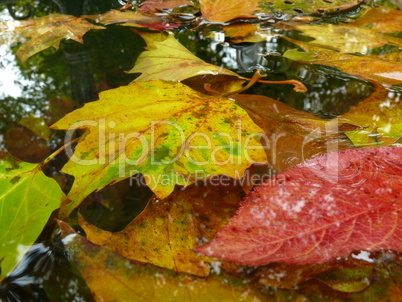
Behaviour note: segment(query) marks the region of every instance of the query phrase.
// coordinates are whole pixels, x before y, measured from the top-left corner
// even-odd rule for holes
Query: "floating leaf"
[[[238,18],[255,18],[254,12],[256,12],[260,3],[260,0],[250,0],[246,1],[238,0],[199,0],[201,12],[203,17],[209,21],[214,22],[226,22]]]
[[[261,1],[260,9],[265,12],[279,12],[283,14],[290,15],[325,15],[332,15],[337,14],[354,9],[360,6],[364,2],[360,0],[328,0],[324,1],[318,0],[271,0],[269,1]]]
[[[308,53],[301,53],[299,54],[294,51],[286,51],[283,56],[290,59],[300,60],[300,56],[306,58],[306,63],[314,64],[318,64],[336,67],[349,74],[368,79],[389,85],[396,85],[402,83],[402,64],[381,60],[375,57],[361,56],[356,56],[348,54],[345,54],[316,46],[309,43],[286,38],[286,39],[300,47]]]
[[[278,172],[282,171],[302,162],[307,159],[319,154],[325,153],[330,149],[342,150],[350,147],[348,142],[343,139],[339,130],[340,125],[336,119],[331,122],[315,116],[309,113],[294,109],[280,102],[264,96],[239,94],[239,95],[232,96],[241,107],[246,110],[255,123],[259,125],[263,129],[265,134],[263,142],[266,147],[266,151],[269,164]]]
[[[309,160],[281,174],[281,182],[267,182],[259,186],[245,199],[236,215],[226,227],[219,232],[213,241],[195,250],[206,255],[219,257],[249,265],[259,265],[274,262],[281,262],[298,264],[321,263],[345,256],[354,250],[372,250],[389,249],[397,251],[402,250],[402,226],[400,222],[402,210],[402,193],[400,189],[402,182],[401,148],[384,147],[380,148],[347,150],[339,153],[332,153]]]
[[[19,124],[25,127],[33,132],[42,138],[47,141],[49,141],[50,135],[50,131],[44,119],[45,118],[40,118],[35,116],[31,114],[29,114],[29,116],[24,118],[20,120]]]
[[[172,192],[176,184],[185,185],[216,175],[224,174],[237,179],[242,177],[245,169],[255,162],[265,162],[265,155],[260,142],[261,129],[255,125],[246,112],[230,100],[219,96],[205,96],[180,83],[171,83],[159,81],[137,82],[100,93],[100,100],[87,104],[82,108],[70,113],[51,127],[58,129],[69,129],[78,128],[88,130],[76,147],[74,155],[64,167],[63,171],[74,176],[75,180],[69,197],[73,202],[61,211],[61,215],[68,214],[89,194],[109,184],[140,173],[144,174],[146,183],[159,198],[165,198]]]
[[[240,78],[237,74],[231,71],[215,65],[207,63],[195,56],[174,38],[173,34],[155,33],[139,33],[147,44],[147,50],[140,54],[133,68],[129,73],[142,73],[135,81],[150,81],[155,80],[178,81],[184,80],[195,76],[204,75],[225,75]],[[244,80],[238,80],[244,84]]]
[[[210,181],[214,183],[192,185],[182,190],[177,190],[167,198],[162,200],[152,198],[143,212],[132,221],[123,231],[113,233],[104,231],[84,220],[80,222],[89,240],[94,243],[108,248],[127,258],[167,268],[200,276],[208,276],[210,269],[208,262],[212,261],[210,257],[201,256],[191,250],[198,245],[200,240],[212,239],[215,232],[220,228],[224,227],[237,208],[242,196],[241,187],[229,184],[230,178],[215,178]]]
[[[10,155],[2,153],[0,159],[0,205],[1,209],[0,216],[0,248],[1,270],[0,277],[4,278],[7,274],[11,272],[40,234],[52,212],[60,206],[63,195],[62,191],[54,180],[45,176],[38,165],[21,162],[13,158]]]
[[[17,56],[24,62],[33,55],[49,47],[53,47],[57,50],[59,47],[60,41],[64,39],[71,39],[83,44],[83,37],[90,29],[104,29],[104,27],[91,24],[83,18],[69,15],[55,14],[51,14],[46,16],[22,21],[12,21],[7,25],[7,30],[13,32],[14,35],[18,36],[20,40],[25,37],[29,39],[21,45],[17,52]]]
[[[206,278],[199,278],[185,274],[179,274],[168,270],[129,261],[108,249],[95,245],[76,233],[66,223],[58,222],[62,230],[63,241],[69,254],[92,292],[96,301],[162,301],[235,301],[268,301],[252,287],[247,280],[233,277],[223,273],[219,276],[211,275]]]
[[[259,283],[271,287],[292,289],[298,286],[303,286],[308,280],[311,285],[315,283],[324,283],[328,286],[338,291],[356,292],[358,287],[363,290],[371,283],[370,281],[375,269],[372,258],[369,263],[367,260],[363,260],[361,256],[371,255],[364,251],[353,253],[351,257],[339,259],[318,265],[306,264],[299,265],[283,263],[271,263],[267,265],[261,266],[252,273],[252,278],[257,279]],[[366,276],[369,280],[368,285],[365,280]],[[341,273],[345,270],[345,274]],[[354,271],[356,274],[352,275]]]
[[[375,84],[375,90],[372,94],[346,113],[339,117],[340,122],[356,125],[361,128],[352,131],[346,132],[346,134],[356,147],[371,145],[390,145],[396,142],[402,135],[402,107],[398,96],[391,91],[378,84]]]

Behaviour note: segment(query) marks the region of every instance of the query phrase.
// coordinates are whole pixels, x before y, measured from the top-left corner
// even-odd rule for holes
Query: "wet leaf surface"
[[[259,265],[274,262],[301,264],[321,263],[345,256],[354,250],[372,250],[389,249],[401,251],[400,239],[402,230],[398,221],[401,214],[401,194],[400,190],[402,167],[399,160],[402,154],[402,148],[383,147],[381,148],[348,150],[340,153],[332,153],[309,160],[281,174],[281,182],[266,182],[255,189],[243,202],[237,214],[225,228],[219,232],[213,242],[195,249],[205,255],[219,257],[249,265]]]
[[[63,241],[68,252],[93,293],[96,301],[131,301],[135,300],[156,301],[223,301],[268,301],[246,281],[225,274],[208,276],[207,278],[198,278],[185,274],[179,274],[172,271],[131,261],[116,254],[109,249],[101,247],[90,242],[83,237],[77,234],[66,223],[58,222],[62,229]]]
[[[246,1],[238,0],[199,0],[200,4],[200,9],[203,17],[209,21],[214,22],[226,22],[238,18],[251,18],[255,17],[253,13],[257,11],[259,6],[260,2],[259,0],[250,0]]]
[[[367,10],[364,15],[353,21],[351,24],[355,26],[363,26],[372,30],[376,32],[385,33],[391,33],[402,32],[402,11],[389,8],[385,7],[375,7]]]
[[[376,84],[376,89],[371,95],[346,113],[339,117],[339,121],[360,126],[361,129],[354,130],[346,133],[355,146],[384,145],[390,145],[396,142],[402,135],[402,109],[399,98],[396,94],[380,85]]]
[[[200,276],[208,276],[210,269],[209,263],[214,259],[202,256],[192,251],[200,242],[213,238],[213,234],[219,229],[224,227],[237,208],[243,196],[240,186],[231,184],[232,180],[220,177],[212,179],[210,183],[204,184],[195,184],[185,188],[177,190],[167,198],[162,200],[152,198],[144,211],[131,222],[123,231],[113,233],[104,231],[82,219],[80,223],[86,233],[88,240],[98,245],[106,247],[127,258],[167,268]],[[227,185],[218,186],[226,181]]]
[[[399,45],[402,45],[402,40],[394,39],[381,34],[364,27],[359,27],[348,24],[343,25],[323,24],[316,25],[312,24],[307,24],[299,25],[295,24],[290,26],[302,32],[302,34],[315,39],[309,43],[317,46],[324,47],[339,51],[343,53],[361,53],[366,54],[371,49],[383,46],[389,43],[389,39],[392,39],[394,43],[399,42]]]
[[[63,195],[62,191],[54,180],[45,176],[37,164],[31,164],[19,161],[13,158],[9,154],[0,153],[0,186],[1,190],[0,197],[0,227],[1,231],[0,238],[1,279],[11,272],[37,238],[48,220],[52,212],[60,206]]]
[[[86,133],[76,147],[73,158],[64,166],[63,171],[76,177],[74,184],[68,196],[73,202],[62,209],[62,215],[67,215],[91,192],[102,188],[108,184],[130,177],[137,173],[144,173],[147,184],[159,198],[165,198],[172,192],[176,184],[185,185],[216,175],[223,174],[236,178],[241,178],[244,172],[252,163],[265,161],[265,155],[258,137],[253,134],[261,132],[260,128],[252,121],[245,111],[228,99],[217,96],[205,96],[180,83],[171,83],[159,81],[137,82],[101,93],[99,101],[90,103],[68,115],[52,126],[56,129],[87,129]],[[247,140],[248,148],[244,148]]]
[[[332,142],[338,150],[350,148],[349,142],[343,138],[339,128],[341,126],[336,119],[331,122],[320,118],[312,114],[294,109],[282,103],[270,98],[262,96],[239,94],[241,95],[232,96],[241,107],[246,110],[255,123],[261,126],[265,134],[263,141],[266,147],[268,162],[277,172],[283,171],[316,155],[326,153]]]

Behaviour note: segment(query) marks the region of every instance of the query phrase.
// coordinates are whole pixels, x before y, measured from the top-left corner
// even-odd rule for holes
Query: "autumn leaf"
[[[234,277],[222,272],[219,276],[211,275],[206,278],[199,278],[185,274],[180,274],[164,269],[129,261],[108,249],[95,245],[76,233],[65,222],[59,222],[62,232],[63,241],[70,256],[91,290],[96,301],[160,301],[222,301],[268,301],[251,286],[247,280]]]
[[[361,128],[351,131],[345,133],[353,143],[354,145],[358,147],[370,145],[390,145],[396,142],[402,135],[402,107],[400,104],[399,97],[386,88],[381,85],[374,83],[375,89],[372,94],[347,112],[339,117],[339,122],[351,124],[359,126]]]
[[[289,50],[284,53],[283,56],[289,59],[301,61],[311,64],[318,64],[336,67],[346,73],[388,85],[399,85],[402,81],[402,64],[395,62],[391,62],[383,60],[379,57],[363,56],[355,56],[350,54],[346,54],[312,45],[312,44],[284,37],[287,40],[302,48],[305,52],[297,52],[293,50]]]
[[[21,45],[16,54],[20,58],[22,62],[26,62],[27,59],[37,53],[49,47],[53,47],[57,50],[59,47],[60,41],[64,39],[71,39],[80,43],[83,43],[83,37],[90,29],[104,29],[104,27],[91,24],[83,18],[69,15],[55,14],[51,14],[46,16],[22,21],[12,21],[7,23],[5,27],[7,31],[11,31],[19,39],[27,38],[28,40]]]
[[[312,157],[327,152],[329,146],[336,146],[337,150],[343,150],[351,147],[348,141],[343,138],[339,128],[343,125],[335,119],[332,121],[322,119],[312,114],[291,108],[285,104],[268,97],[255,95],[238,94],[232,97],[240,107],[246,110],[255,123],[263,129],[265,134],[265,138],[263,142],[266,146],[266,151],[268,162],[277,172],[283,171]],[[359,127],[353,127],[354,130]]]
[[[167,19],[162,16],[150,16],[143,14],[139,12],[129,10],[125,11],[116,10],[112,10],[106,13],[97,15],[88,15],[84,17],[105,25],[118,24],[124,26],[155,29],[156,30],[163,30],[171,28],[176,28],[182,26],[174,23],[173,20]]]
[[[109,184],[132,176],[137,173],[144,173],[146,183],[159,198],[165,198],[172,192],[176,184],[188,185],[198,180],[222,174],[238,179],[242,177],[245,170],[254,162],[265,162],[265,155],[260,142],[261,130],[250,118],[246,112],[229,99],[218,96],[205,96],[180,83],[171,83],[159,81],[135,82],[129,85],[106,91],[100,93],[100,100],[87,104],[82,108],[72,112],[51,127],[58,129],[70,129],[78,128],[87,130],[75,149],[74,155],[64,167],[63,171],[74,176],[76,181],[68,195],[72,203],[61,209],[61,216],[68,215],[88,194]]]
[[[256,43],[260,42],[269,41],[274,37],[280,36],[272,32],[272,28],[257,28],[257,26],[252,24],[233,24],[223,27],[225,31],[225,37],[227,37],[231,43],[235,44],[240,43]],[[243,25],[246,28],[242,28]]]
[[[338,257],[343,257],[355,250],[372,250],[389,249],[398,251],[402,249],[402,226],[399,222],[402,208],[400,187],[402,182],[401,148],[384,147],[380,148],[347,150],[339,153],[332,153],[312,159],[280,174],[282,182],[271,180],[259,186],[247,196],[236,216],[232,218],[229,224],[217,234],[217,239],[195,250],[205,255],[219,257],[249,265],[258,265],[276,262],[303,264],[323,263]]]
[[[316,45],[317,46],[324,47],[339,51],[343,53],[361,53],[366,54],[371,49],[383,46],[390,43],[398,45],[402,45],[402,40],[381,34],[364,27],[359,27],[348,24],[341,25],[339,24],[335,25],[331,24],[321,24],[317,25],[313,24],[288,24],[293,28],[303,32],[302,34],[316,39],[308,43]]]
[[[45,176],[40,170],[40,167],[36,164],[32,164],[19,161],[13,158],[10,155],[2,153],[0,159],[0,205],[1,209],[0,216],[0,254],[1,264],[0,278],[2,279],[11,272],[40,234],[52,212],[60,206],[63,195],[62,191],[54,180]]]
[[[226,22],[238,18],[255,18],[254,14],[258,9],[259,3],[260,5],[260,0],[250,0],[246,1],[238,0],[199,0],[201,12],[203,17],[209,21],[214,22]]]
[[[145,52],[141,53],[134,65],[134,68],[128,73],[142,73],[135,81],[150,81],[154,80],[177,81],[181,81],[193,77],[201,75],[223,75],[233,77],[234,81],[238,82],[238,88],[246,81],[233,72],[224,68],[207,63],[194,55],[179,42],[174,38],[173,34],[155,33],[139,33],[148,45]]]
[[[189,0],[145,0],[141,5],[141,10],[146,11],[153,12],[164,9],[173,9],[177,7],[186,5],[193,6],[195,5]]]
[[[373,31],[383,33],[391,33],[402,32],[402,11],[389,8],[385,7],[374,7],[366,10],[363,15],[350,23],[355,26],[364,26],[371,29]]]
[[[102,230],[81,218],[80,224],[86,233],[88,240],[98,245],[104,246],[129,259],[135,260],[174,270],[180,272],[185,272],[200,276],[208,276],[210,269],[209,263],[214,260],[191,251],[198,245],[200,240],[212,239],[215,232],[220,228],[224,227],[237,208],[242,196],[241,186],[228,183],[231,179],[218,177],[205,184],[194,184],[183,189],[177,190],[166,199],[152,198],[143,212],[132,221],[123,231],[113,233]],[[218,185],[226,182],[226,185]]]

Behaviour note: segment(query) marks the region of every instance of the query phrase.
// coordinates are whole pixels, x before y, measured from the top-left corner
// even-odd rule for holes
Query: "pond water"
[[[146,45],[139,35],[124,26],[111,25],[105,30],[94,30],[86,33],[84,45],[71,40],[63,41],[59,50],[48,48],[29,59],[25,66],[15,55],[19,43],[1,44],[0,52],[0,151],[6,151],[27,162],[40,162],[64,144],[64,135],[63,131],[52,131],[48,141],[20,124],[21,119],[32,116],[43,118],[48,126],[66,114],[88,102],[97,100],[99,92],[128,84],[139,75],[125,73],[130,70]],[[266,80],[274,81],[292,79],[300,81],[309,89],[306,93],[294,92],[289,85],[271,85],[258,83],[242,93],[268,96],[293,108],[314,114],[325,119],[330,119],[345,113],[370,95],[376,89],[371,82],[328,66],[307,64],[280,57],[295,46],[279,35],[287,34],[285,30],[266,27],[265,41],[231,43],[219,25],[214,24],[196,28],[180,28],[172,30],[179,41],[201,59],[233,71],[244,77],[251,78],[256,70],[263,70],[267,75]],[[0,290],[0,301],[94,301],[91,291],[73,265],[61,242],[53,215],[38,239],[16,268],[2,283]],[[153,193],[144,185],[133,186],[128,179],[87,196],[79,211],[88,221],[105,230],[120,231],[143,210]],[[103,13],[111,9],[117,9],[125,4],[117,1],[78,1],[62,2],[64,1],[31,1],[35,6],[32,15],[43,16],[63,9],[62,13],[75,15]],[[71,187],[74,178],[59,171],[66,161],[66,156],[62,152],[45,167],[44,172],[55,179],[66,193]],[[14,4],[15,15],[30,14],[29,1]],[[5,4],[0,1],[0,21],[7,21],[13,19]],[[389,90],[393,100],[398,99],[402,91],[396,86]],[[77,222],[76,212],[69,223],[82,232]],[[384,46],[377,54],[391,52]],[[359,12],[350,12],[351,16]]]

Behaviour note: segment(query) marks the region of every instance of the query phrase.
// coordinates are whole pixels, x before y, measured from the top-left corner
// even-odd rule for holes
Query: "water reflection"
[[[92,296],[83,281],[75,274],[63,249],[56,247],[49,242],[35,243],[15,269],[2,283],[0,287],[0,300],[5,302],[38,301],[93,301]]]

